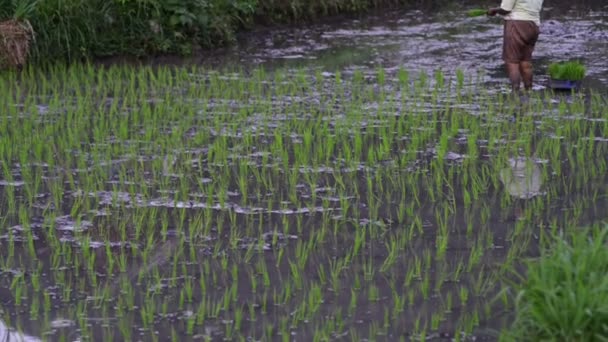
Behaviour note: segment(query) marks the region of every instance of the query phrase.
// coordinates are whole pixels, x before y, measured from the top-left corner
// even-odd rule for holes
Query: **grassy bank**
[[[208,47],[228,44],[234,41],[236,33],[257,23],[287,23],[313,19],[329,15],[361,12],[380,7],[406,5],[428,6],[441,1],[399,0],[241,0],[151,0],[144,1],[128,0],[23,0],[0,0],[0,20],[15,19],[28,20],[36,33],[36,41],[33,47],[32,57],[36,62],[61,59],[76,60],[85,58],[121,55],[190,54],[197,46]]]

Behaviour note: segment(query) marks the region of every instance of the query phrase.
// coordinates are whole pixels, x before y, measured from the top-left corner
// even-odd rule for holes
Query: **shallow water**
[[[464,18],[463,11],[432,14],[420,12],[385,13],[351,21],[248,35],[246,42],[204,60],[210,67],[220,59],[223,65],[310,67],[309,85],[292,86],[296,71],[287,71],[284,78],[251,83],[249,97],[230,90],[231,82],[250,78],[249,72],[226,74],[195,72],[180,77],[181,84],[151,83],[149,104],[152,115],[130,121],[124,134],[115,123],[127,114],[134,118],[144,105],[138,101],[112,110],[112,105],[126,100],[100,83],[96,101],[81,103],[67,90],[61,102],[53,101],[53,92],[29,88],[29,104],[13,103],[6,97],[0,102],[9,114],[1,117],[3,134],[27,133],[28,123],[41,130],[55,126],[49,144],[60,142],[63,135],[76,135],[79,142],[38,161],[34,153],[17,161],[2,160],[0,187],[0,327],[18,327],[28,339],[57,340],[223,340],[235,333],[235,340],[378,340],[419,339],[423,329],[428,340],[451,340],[472,326],[471,340],[495,340],[495,332],[508,324],[511,312],[493,301],[503,265],[518,266],[523,257],[538,255],[538,240],[552,225],[564,230],[572,225],[598,223],[607,218],[606,133],[605,97],[608,29],[601,22],[607,11],[584,15],[550,9],[538,50],[537,93],[525,104],[507,101],[500,59],[500,20]],[[589,68],[586,99],[570,94],[542,93],[546,64],[565,55],[584,59]],[[432,73],[443,69],[448,87],[455,87],[458,67],[467,73],[462,90],[404,91],[398,80],[400,66],[410,71],[413,85],[419,72],[428,71],[430,88],[439,83]],[[345,147],[357,148],[356,137],[379,152],[388,140],[385,157],[373,162],[367,149],[348,159]],[[40,173],[44,181],[33,195],[28,195],[27,172]],[[66,116],[74,110],[83,117],[78,130],[67,133]],[[324,160],[313,157],[334,141],[340,142],[334,154]],[[41,137],[24,135],[13,149],[19,152]],[[469,203],[464,195],[473,184],[482,184],[477,197]],[[387,69],[386,83],[380,86],[376,73],[378,66]],[[226,162],[215,161],[216,145],[227,151]],[[63,194],[56,201],[52,185],[62,184]],[[211,83],[224,90],[196,93]],[[363,70],[364,82],[353,82],[357,68]],[[417,136],[424,141],[417,150],[408,149]],[[350,256],[358,241],[364,241],[354,259]],[[478,150],[476,156],[469,145],[472,133]],[[486,133],[497,127],[506,130],[497,136]],[[519,150],[500,155],[523,140]],[[412,127],[398,123],[412,115]],[[328,135],[315,132],[326,122]],[[525,124],[514,126],[514,112]],[[446,147],[440,140],[451,130]],[[249,186],[239,184],[242,171]],[[11,195],[18,207],[11,209]],[[444,171],[445,179],[433,177]]]

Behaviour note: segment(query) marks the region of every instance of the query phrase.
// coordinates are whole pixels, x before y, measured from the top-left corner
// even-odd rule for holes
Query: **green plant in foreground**
[[[564,80],[577,81],[582,80],[585,76],[586,71],[586,67],[581,63],[577,61],[569,61],[571,62],[554,63],[550,64],[548,70],[550,77],[555,80]]]
[[[516,292],[516,318],[512,328],[502,336],[503,340],[514,341],[608,341],[608,229],[604,226],[596,226],[592,228],[574,231],[565,238],[552,238],[555,242],[553,247],[544,251],[539,259],[528,263],[527,276],[521,284],[513,286]]]

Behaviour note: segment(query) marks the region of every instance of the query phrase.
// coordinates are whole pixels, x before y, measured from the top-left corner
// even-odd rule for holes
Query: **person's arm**
[[[500,7],[496,8],[491,8],[487,11],[487,15],[490,16],[494,16],[498,14],[504,16],[510,14],[514,7],[517,0],[503,0]]]
[[[497,14],[505,16],[511,13],[511,11],[508,11],[502,8],[491,8],[487,11],[487,15],[490,16],[496,16]]]

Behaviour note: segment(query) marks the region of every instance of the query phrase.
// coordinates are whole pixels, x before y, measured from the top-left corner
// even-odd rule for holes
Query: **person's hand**
[[[487,15],[490,16],[496,16],[498,13],[498,9],[496,8],[490,8],[489,10],[488,8]]]

